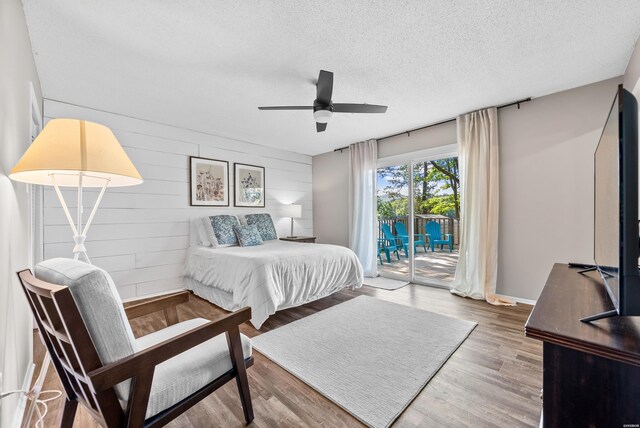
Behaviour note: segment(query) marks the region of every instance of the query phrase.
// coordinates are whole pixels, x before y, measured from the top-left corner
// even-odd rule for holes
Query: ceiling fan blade
[[[327,124],[328,123],[322,123],[316,122],[316,126],[317,132],[322,132],[326,130]]]
[[[316,85],[317,87],[317,101],[322,104],[327,105],[331,103],[332,92],[333,88],[333,73],[323,70],[322,69],[319,73],[318,81]]]
[[[362,104],[340,103],[334,103],[333,106],[333,112],[336,113],[385,113],[387,109],[387,106],[379,105]]]
[[[268,106],[266,107],[258,107],[259,110],[313,110],[313,106]]]

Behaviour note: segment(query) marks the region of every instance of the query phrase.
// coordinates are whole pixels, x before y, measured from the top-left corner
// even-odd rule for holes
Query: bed
[[[349,248],[333,245],[289,242],[277,240],[270,240],[261,245],[246,247],[233,246],[222,248],[192,246],[188,251],[184,275],[185,286],[199,296],[229,311],[250,305],[252,311],[252,324],[259,329],[269,316],[280,310],[301,305],[330,295],[344,288],[356,289],[363,285],[363,270],[355,254]]]

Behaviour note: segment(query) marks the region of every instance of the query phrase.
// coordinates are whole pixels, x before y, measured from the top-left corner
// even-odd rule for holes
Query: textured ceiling
[[[23,0],[44,97],[308,154],[317,154],[364,139],[379,137],[448,118],[470,110],[530,96],[538,96],[622,75],[640,31],[640,0],[595,1],[591,0],[523,1],[504,0],[448,1],[437,0],[389,1],[340,0],[180,1]],[[272,112],[256,110],[260,105],[311,105],[315,97],[315,82],[320,68],[335,72],[333,101],[389,105],[385,115],[335,114],[324,133],[316,134],[311,111]]]

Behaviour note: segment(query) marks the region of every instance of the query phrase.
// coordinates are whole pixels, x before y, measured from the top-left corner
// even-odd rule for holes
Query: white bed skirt
[[[359,288],[364,280],[362,268],[355,254],[347,248],[333,245],[294,243],[282,241],[266,241],[264,245],[249,247],[239,247],[217,248],[193,247],[189,249],[184,272],[185,286],[200,296],[227,310],[235,310],[249,305],[252,310],[251,322],[257,329],[271,315],[279,310],[299,306],[324,297],[346,288]]]
[[[240,309],[242,305],[235,305],[233,302],[233,294],[202,283],[185,275],[184,280],[185,287],[196,295],[206,300],[227,311],[231,312]],[[307,301],[299,302],[295,304],[283,305],[277,308],[277,310],[282,310],[303,305],[329,296],[339,290],[330,290],[322,295],[311,296]],[[252,308],[252,315],[251,322],[258,330],[270,314],[261,314],[259,307],[257,314]],[[359,288],[359,285],[347,287],[353,289]]]

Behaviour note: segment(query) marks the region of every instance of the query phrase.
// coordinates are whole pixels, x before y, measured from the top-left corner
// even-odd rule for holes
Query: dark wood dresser
[[[578,270],[563,264],[555,264],[543,290],[525,326],[526,336],[543,340],[543,409],[541,427],[640,427],[640,317],[615,317],[587,323],[580,322],[581,318],[609,310],[612,306],[598,273],[578,274]]]

